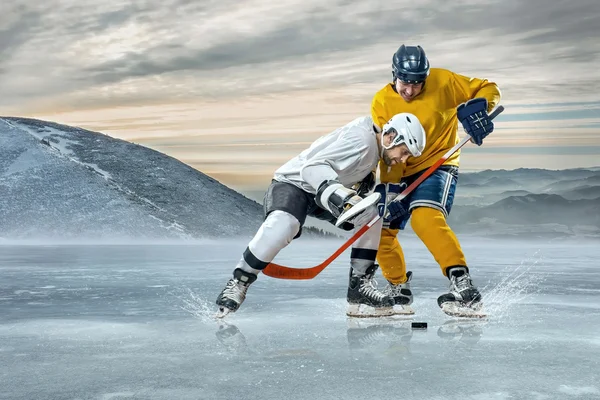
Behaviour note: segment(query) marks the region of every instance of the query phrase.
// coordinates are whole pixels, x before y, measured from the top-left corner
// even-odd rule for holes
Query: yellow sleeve
[[[486,79],[473,78],[454,73],[453,74],[453,79],[457,90],[455,91],[456,103],[460,104],[474,98],[483,97],[487,99],[488,103],[488,112],[492,110],[500,102],[501,96],[500,90],[496,83],[489,81]]]
[[[380,95],[378,92],[373,98],[371,106],[371,115],[374,122],[379,128],[381,130],[389,118],[386,115],[385,109],[380,99]]]

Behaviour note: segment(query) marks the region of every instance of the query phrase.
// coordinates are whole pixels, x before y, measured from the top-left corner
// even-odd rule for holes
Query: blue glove
[[[387,218],[390,222],[401,219],[410,214],[407,209],[404,205],[402,201],[398,200],[392,200],[387,206],[387,212],[388,210]]]
[[[465,130],[472,138],[473,142],[479,146],[482,144],[484,138],[488,136],[494,129],[494,125],[487,112],[488,103],[486,98],[474,98],[462,104],[457,107],[457,118],[462,124]]]
[[[393,183],[383,184],[377,184],[374,191],[380,193],[381,197],[377,204],[380,216],[384,217],[383,227],[388,228],[397,229],[395,222],[399,222],[398,219],[402,219],[409,214],[403,201],[392,201],[407,187],[406,183],[397,184]]]

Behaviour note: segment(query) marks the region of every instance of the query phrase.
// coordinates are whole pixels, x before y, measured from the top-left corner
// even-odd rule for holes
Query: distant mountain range
[[[498,170],[488,170],[470,173],[460,172],[455,201],[448,222],[454,230],[462,235],[472,234],[477,236],[554,238],[559,237],[577,237],[600,238],[600,167],[559,170],[532,169]],[[252,191],[245,193],[259,202],[264,191]],[[310,221],[317,226],[327,229],[326,225]],[[406,230],[411,231],[409,223]]]
[[[27,238],[111,240],[130,239],[186,239],[242,236],[251,237],[261,224],[263,212],[261,205],[174,158],[142,146],[83,129],[33,119],[0,117],[0,239],[23,239]],[[321,234],[317,230],[306,229],[306,235]]]
[[[0,119],[0,239],[40,238],[93,240],[211,238],[254,235],[262,220],[262,204],[231,189],[212,178],[169,156],[142,146],[83,129],[33,119],[6,117]],[[455,201],[449,220],[450,225],[459,233],[483,236],[586,237],[600,238],[600,167],[562,170],[529,169],[489,170],[472,173],[460,173]],[[336,230],[317,221],[307,222],[317,227],[305,227],[303,237],[330,235],[348,236],[346,232]],[[247,194],[260,201],[263,191]]]
[[[475,173],[460,173],[455,203],[448,221],[457,232],[468,232],[486,235],[551,237],[564,236],[600,237],[600,168],[580,168],[564,170],[526,169],[506,170],[488,170]]]

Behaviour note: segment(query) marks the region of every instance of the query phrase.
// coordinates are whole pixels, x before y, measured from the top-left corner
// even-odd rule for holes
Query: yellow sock
[[[451,266],[460,265],[466,266],[466,260],[457,237],[448,225],[442,212],[436,209],[427,207],[419,207],[412,210],[411,225],[414,231],[431,253],[439,265],[444,275],[446,275],[446,268]]]
[[[394,229],[387,229],[383,228],[381,234],[381,239],[377,255],[377,260],[380,266],[384,278],[395,285],[406,282],[406,267],[403,252],[398,240],[397,239],[398,230]]]

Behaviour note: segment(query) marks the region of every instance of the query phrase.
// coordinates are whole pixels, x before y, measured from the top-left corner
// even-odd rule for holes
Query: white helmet
[[[408,113],[400,113],[393,116],[383,127],[381,138],[381,144],[383,149],[389,149],[405,143],[413,157],[419,157],[424,149],[426,142],[426,138],[425,131],[419,120],[414,114]],[[383,142],[383,138],[386,133],[392,133],[395,131],[397,134],[389,146],[384,146]]]

